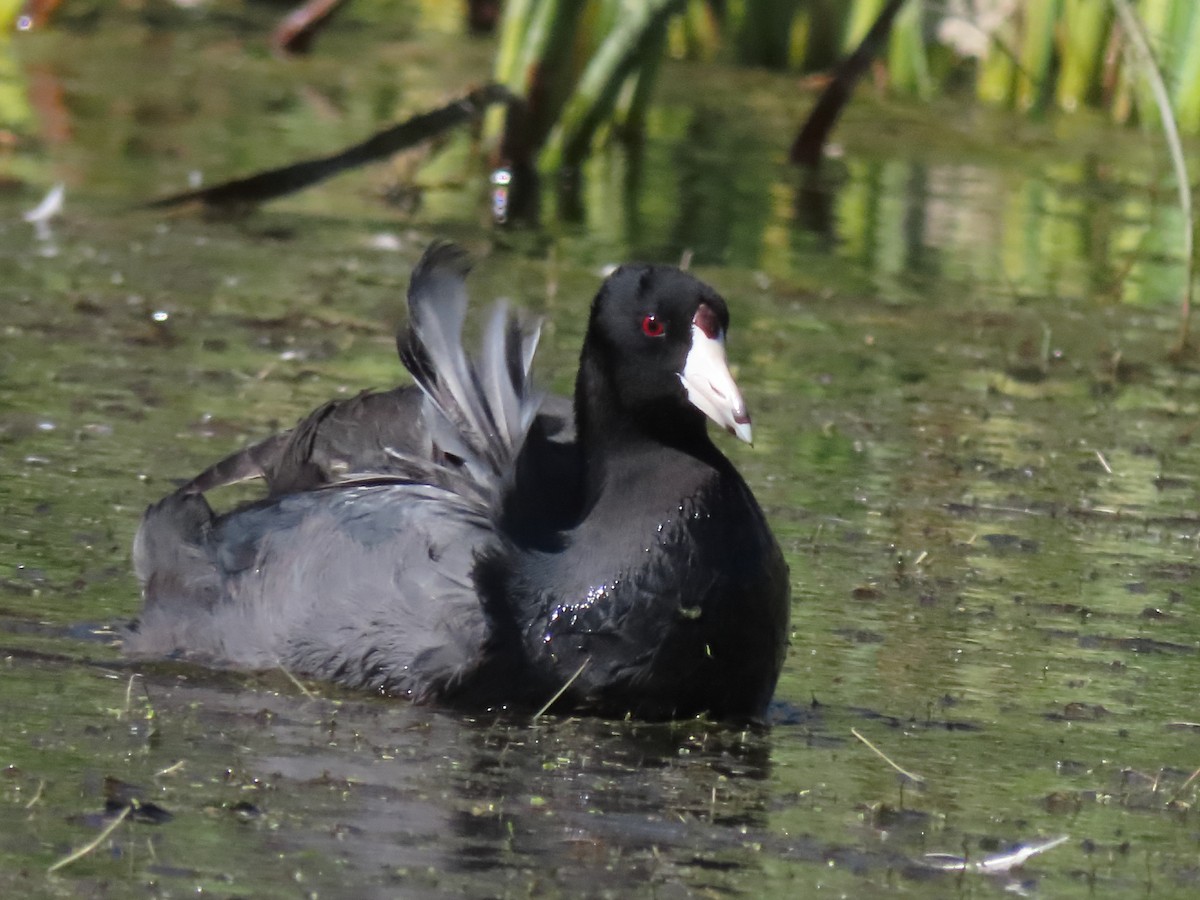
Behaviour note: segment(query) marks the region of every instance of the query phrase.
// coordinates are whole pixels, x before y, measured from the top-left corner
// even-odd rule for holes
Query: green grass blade
[[[1019,66],[1017,74],[1015,99],[1018,108],[1025,111],[1042,109],[1050,95],[1054,62],[1054,38],[1062,0],[1028,0],[1025,4],[1021,38],[1018,56]]]
[[[855,0],[849,5],[848,16],[842,39],[842,55],[849,54],[859,45],[878,17],[887,0]]]
[[[647,63],[649,54],[660,50],[662,44],[654,42],[657,27],[682,8],[683,0],[647,0],[640,4],[622,7],[622,14],[590,60],[552,133],[542,161],[544,169],[555,170],[564,165],[575,165],[586,155],[596,132],[611,114],[622,86],[635,69]]]
[[[1176,179],[1181,212],[1184,218],[1183,253],[1185,268],[1185,282],[1181,304],[1181,317],[1179,337],[1176,351],[1182,353],[1188,346],[1193,287],[1194,227],[1189,177],[1181,139],[1171,107],[1169,94],[1149,41],[1141,23],[1128,0],[1111,0],[1128,36],[1131,49],[1138,58],[1137,70],[1146,80],[1159,112]]]
[[[928,99],[935,92],[929,66],[928,51],[924,36],[925,0],[909,0],[895,18],[890,38],[888,52],[888,72],[891,85],[897,91]]]
[[[1187,19],[1179,31],[1184,38],[1179,47],[1178,55],[1175,60],[1173,105],[1181,130],[1191,133],[1200,132],[1200,5],[1189,5],[1187,9]]]
[[[1112,28],[1113,12],[1109,4],[1098,0],[1064,0],[1058,31],[1060,39],[1059,50],[1059,73],[1056,86],[1056,103],[1062,110],[1073,111],[1098,98],[1100,89],[1100,74]]]

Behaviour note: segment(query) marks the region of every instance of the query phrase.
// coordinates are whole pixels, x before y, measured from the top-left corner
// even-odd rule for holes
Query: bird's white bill
[[[751,421],[741,394],[729,370],[725,350],[723,332],[711,337],[698,325],[692,324],[692,344],[680,376],[689,401],[713,421],[748,444],[752,441]]]

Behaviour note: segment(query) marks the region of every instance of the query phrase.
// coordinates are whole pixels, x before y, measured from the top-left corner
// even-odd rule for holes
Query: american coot
[[[287,431],[223,460],[146,511],[133,548],[145,602],[142,616],[125,637],[126,652],[141,656],[177,655],[211,664],[288,670],[350,686],[456,706],[537,708],[565,686],[554,709],[659,719],[706,713],[723,719],[759,719],[770,701],[786,649],[789,597],[788,569],[759,507],[743,479],[707,436],[706,417],[748,442],[751,422],[725,360],[726,304],[711,288],[673,266],[622,266],[604,282],[592,305],[573,402],[535,393],[528,378],[538,327],[498,306],[484,330],[479,357],[470,360],[461,348],[467,257],[451,244],[435,244],[415,267],[408,295],[410,328],[398,341],[401,358],[417,385],[330,402]],[[266,480],[267,497],[215,516],[203,492],[251,476]]]

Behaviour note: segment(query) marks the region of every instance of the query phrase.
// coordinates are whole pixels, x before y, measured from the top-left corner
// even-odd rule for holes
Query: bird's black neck
[[[582,467],[584,509],[592,508],[606,491],[627,480],[613,476],[642,467],[652,479],[665,466],[677,472],[680,466],[725,469],[729,463],[710,440],[704,415],[698,410],[673,398],[629,409],[622,404],[610,376],[597,356],[585,351],[582,357],[575,392],[576,429]]]

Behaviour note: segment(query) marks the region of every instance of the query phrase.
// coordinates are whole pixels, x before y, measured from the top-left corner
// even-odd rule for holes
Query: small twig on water
[[[1100,464],[1107,474],[1112,475],[1113,471],[1102,452],[1098,449],[1094,451]]]
[[[46,784],[45,779],[40,779],[38,786],[33,797],[25,805],[25,809],[31,809],[40,799],[43,793]]]
[[[127,804],[118,816],[110,823],[91,841],[50,866],[47,871],[49,875],[89,854],[107,839],[130,814],[133,807]]]
[[[871,750],[905,778],[916,783],[921,784],[925,784],[925,779],[922,777],[906,770],[891,759],[881,750],[854,728],[851,728],[851,733]]]
[[[132,709],[132,696],[134,683],[138,676],[136,673],[131,675],[128,680],[125,698],[125,706],[123,712],[124,715],[129,715]]]
[[[569,688],[578,678],[582,673],[590,660],[590,657],[585,659],[571,676],[567,680],[533,716],[533,721],[536,722]]]
[[[154,777],[161,777],[172,774],[182,769],[185,765],[185,760],[180,760],[175,763],[167,767],[156,772]]]
[[[317,695],[308,689],[297,677],[281,664],[277,667],[301,692],[306,698],[311,700],[318,699]]]
[[[1200,767],[1193,772],[1173,794],[1166,804],[1168,806],[1172,806],[1193,781],[1200,777]]]
[[[1069,835],[1061,835],[1035,844],[1021,845],[1011,851],[991,856],[975,861],[951,854],[939,853],[926,853],[921,860],[923,865],[943,872],[973,872],[987,874],[1002,873],[1021,866],[1032,857],[1059,846],[1069,840]]]

